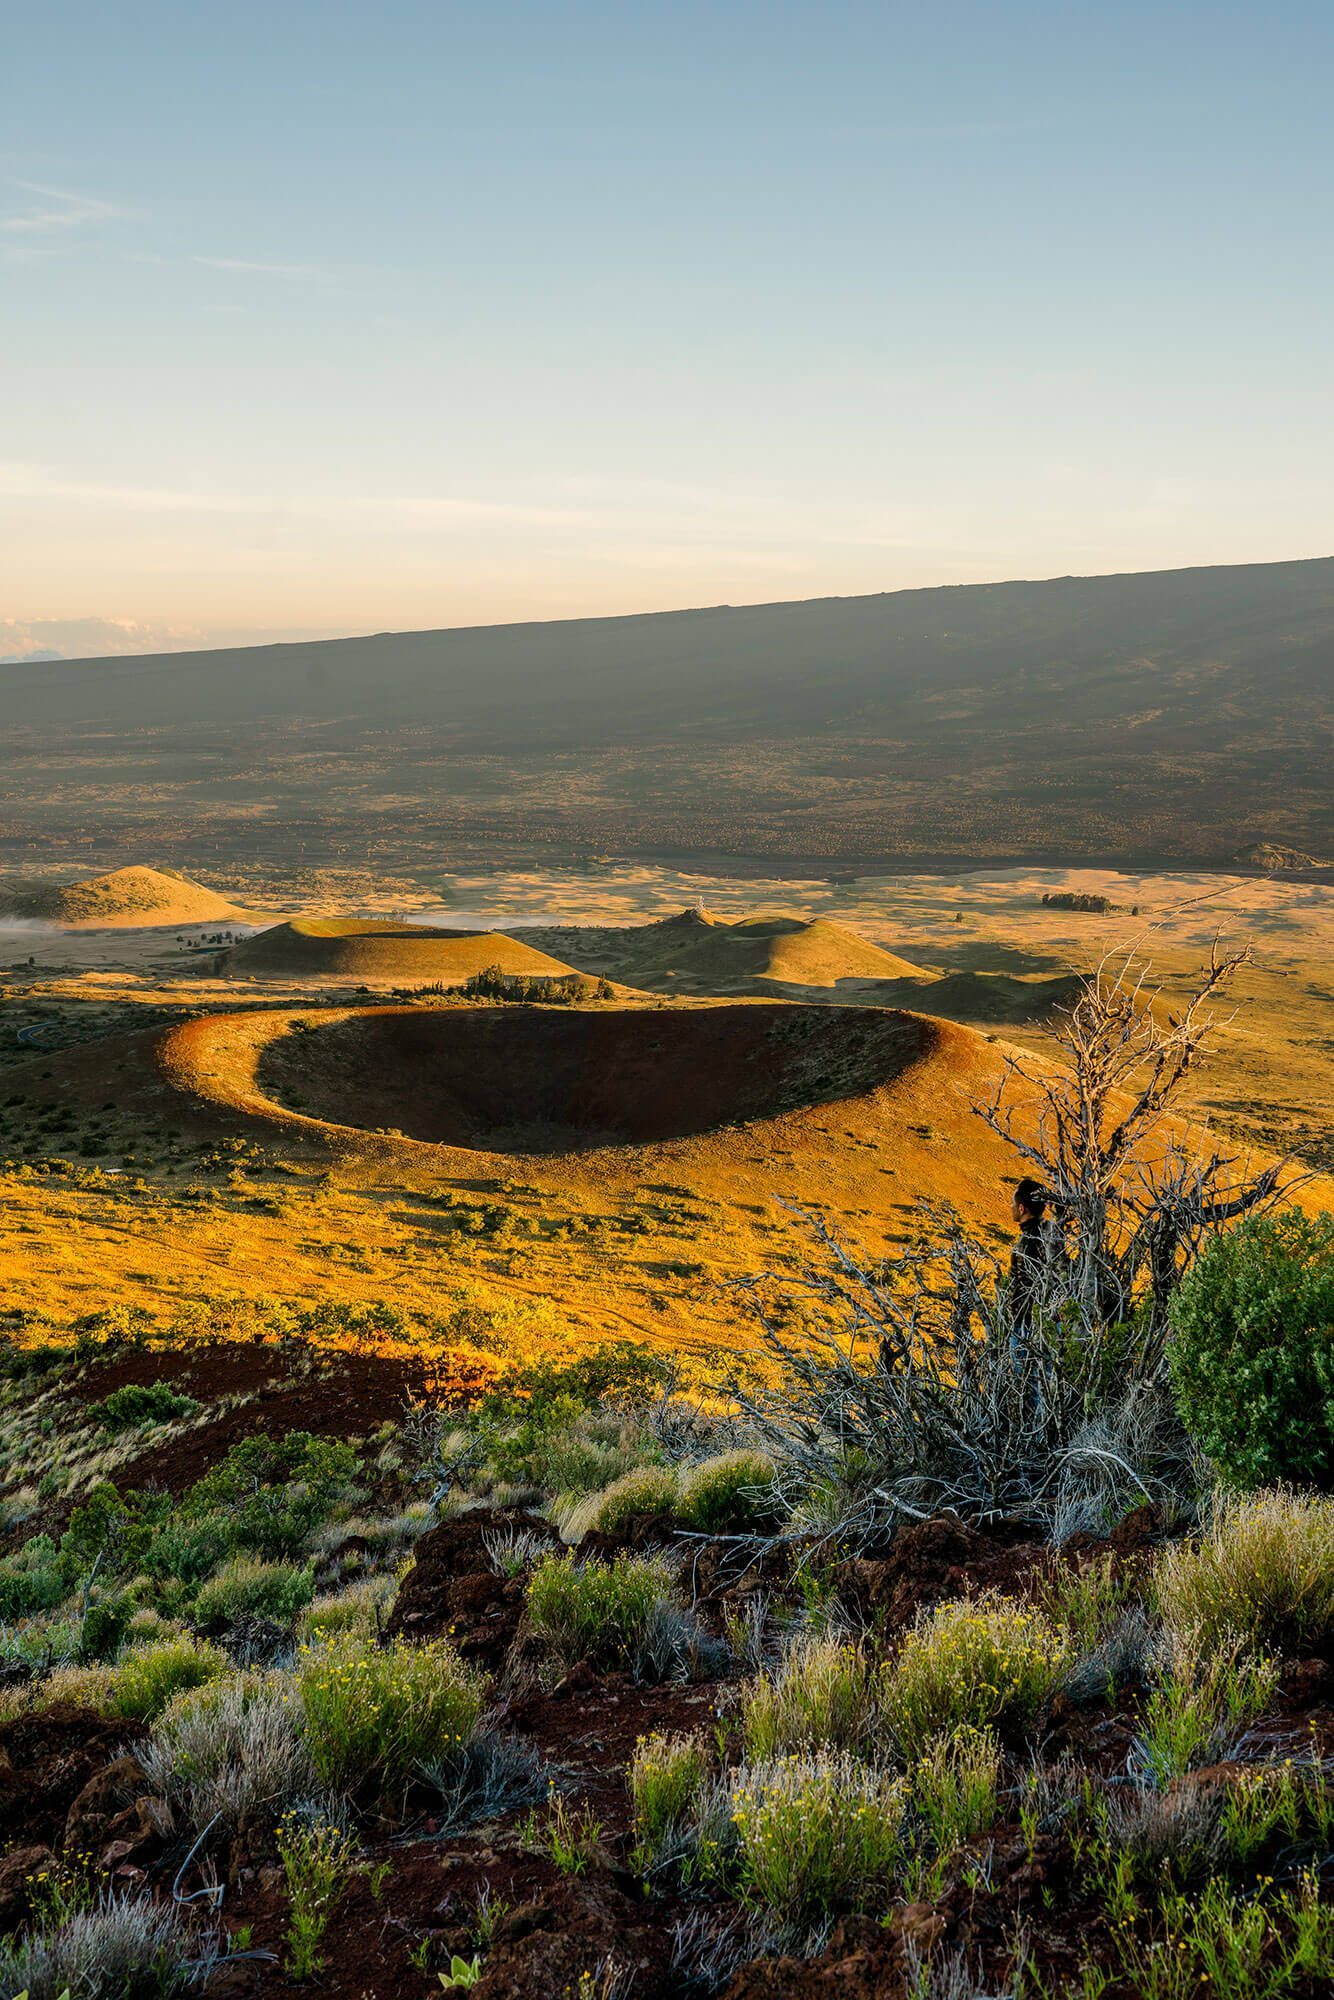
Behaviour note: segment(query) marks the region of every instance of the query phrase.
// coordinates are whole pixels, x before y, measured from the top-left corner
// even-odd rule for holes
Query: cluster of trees
[[[463,989],[465,997],[506,1002],[555,1004],[585,1004],[595,1000],[606,1000],[614,997],[614,988],[608,980],[580,974],[552,975],[507,972],[496,964],[467,979]]]

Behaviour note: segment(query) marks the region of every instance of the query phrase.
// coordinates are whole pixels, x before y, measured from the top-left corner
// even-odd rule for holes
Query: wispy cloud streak
[[[585,509],[495,501],[463,496],[420,494],[295,494],[276,492],[257,494],[132,485],[71,478],[42,466],[0,461],[0,501],[64,502],[137,512],[253,516],[283,516],[429,527],[476,522],[560,527],[589,520]]]
[[[11,236],[43,236],[101,222],[123,219],[127,212],[114,203],[101,198],[24,180],[16,180],[10,184],[32,198],[23,212],[0,217],[0,231]]]

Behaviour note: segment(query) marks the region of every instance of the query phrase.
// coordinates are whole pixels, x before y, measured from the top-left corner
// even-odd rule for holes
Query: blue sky
[[[631,3],[248,0],[9,0],[0,84],[0,650],[96,651],[267,634],[402,628],[1334,552],[1334,372],[1331,368],[1334,9],[1327,4],[865,4]]]

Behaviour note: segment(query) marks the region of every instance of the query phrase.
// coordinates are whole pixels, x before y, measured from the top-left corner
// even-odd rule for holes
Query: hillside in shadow
[[[1327,774],[1334,637],[1334,559],[1307,562],[907,591],[870,597],[395,635],[238,650],[0,668],[13,820],[4,837],[79,840],[109,858],[164,834],[245,858],[297,847],[313,860],[375,847],[388,862],[441,839],[455,850],[721,854],[855,861],[887,856],[1226,860],[1252,843],[1278,840],[1319,856],[1330,848]]]

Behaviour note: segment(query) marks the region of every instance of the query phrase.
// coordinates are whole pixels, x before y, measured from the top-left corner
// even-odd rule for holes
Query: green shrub
[[[191,1489],[185,1500],[185,1510],[192,1518],[221,1513],[229,1520],[231,1548],[245,1548],[271,1560],[298,1554],[310,1534],[351,1491],[358,1464],[355,1448],[341,1441],[293,1431],[279,1441],[262,1436],[248,1437],[231,1446],[225,1458]]]
[[[115,1702],[117,1679],[116,1668],[106,1663],[90,1664],[65,1664],[58,1666],[42,1679],[29,1684],[23,1691],[35,1711],[68,1705],[89,1709],[108,1716],[117,1712]]]
[[[675,1857],[683,1827],[689,1821],[698,1794],[709,1773],[708,1745],[700,1733],[668,1737],[657,1732],[638,1740],[628,1772],[634,1837],[632,1864],[640,1874],[647,1875],[664,1862]]]
[[[1207,1649],[1240,1640],[1262,1650],[1293,1656],[1321,1651],[1334,1639],[1334,1498],[1275,1491],[1225,1501],[1202,1537],[1165,1550],[1156,1564],[1155,1585],[1160,1611],[1171,1629],[1196,1648]]]
[[[658,1394],[667,1374],[664,1359],[637,1343],[613,1340],[561,1365],[545,1362],[512,1372],[482,1397],[468,1419],[468,1428],[480,1443],[493,1477],[504,1482],[543,1485],[550,1491],[590,1492],[649,1456],[638,1436],[628,1457],[619,1434],[626,1418]]]
[[[793,1752],[858,1748],[870,1743],[878,1724],[878,1688],[876,1675],[859,1647],[829,1638],[810,1638],[794,1643],[775,1672],[751,1684],[742,1697],[742,1731],[747,1757],[753,1761],[768,1761]]]
[[[532,1572],[527,1591],[527,1609],[534,1630],[566,1665],[585,1659],[601,1665],[626,1665],[632,1660],[658,1605],[672,1594],[672,1573],[661,1559],[621,1555],[613,1563],[577,1562],[572,1553],[545,1557]]]
[[[142,1425],[164,1423],[196,1415],[202,1406],[196,1399],[172,1390],[167,1383],[160,1382],[148,1385],[125,1384],[100,1401],[89,1406],[89,1414],[104,1430],[114,1433]]]
[[[289,1900],[286,1970],[293,1980],[302,1981],[324,1966],[319,1947],[335,1907],[347,1887],[356,1858],[356,1845],[347,1833],[326,1819],[307,1820],[289,1811],[278,1827],[277,1844]]]
[[[1291,1758],[1235,1774],[1228,1786],[1219,1827],[1224,1849],[1236,1867],[1251,1869],[1265,1852],[1280,1846],[1290,1855],[1304,1851],[1317,1861],[1334,1850],[1334,1765],[1317,1754],[1306,1765],[1294,1765]]]
[[[1040,1613],[999,1597],[944,1604],[917,1622],[884,1672],[882,1697],[887,1720],[906,1761],[921,1757],[935,1737],[967,1727],[1007,1729],[1027,1725],[1050,1697],[1070,1657],[1069,1639]]]
[[[603,1854],[605,1828],[588,1803],[571,1808],[552,1780],[548,1792],[548,1810],[545,1822],[539,1822],[534,1813],[528,1821],[535,1841],[564,1875],[579,1876],[586,1875]]]
[[[1117,1566],[1113,1557],[1109,1555],[1081,1566],[1058,1560],[1044,1573],[1034,1600],[1053,1624],[1067,1632],[1077,1650],[1088,1653],[1098,1646],[1141,1593],[1143,1585],[1135,1565]]]
[[[184,1634],[132,1651],[116,1664],[113,1702],[115,1713],[151,1722],[180,1691],[197,1688],[227,1672],[231,1663],[221,1648]]]
[[[308,1640],[354,1634],[368,1637],[376,1634],[381,1619],[387,1614],[397,1593],[398,1581],[391,1573],[380,1573],[359,1580],[337,1592],[315,1598],[301,1611],[296,1621],[298,1634]]]
[[[704,1533],[745,1532],[772,1525],[779,1511],[773,1490],[774,1466],[766,1454],[745,1448],[714,1455],[691,1467],[681,1480],[680,1514],[689,1525]]]
[[[1226,1651],[1214,1650],[1202,1657],[1180,1647],[1170,1670],[1162,1676],[1139,1709],[1139,1733],[1134,1747],[1137,1761],[1151,1781],[1161,1789],[1193,1769],[1219,1762],[1235,1754],[1237,1736],[1269,1705],[1278,1679],[1275,1662],[1255,1655],[1238,1659]]]
[[[1256,1216],[1210,1240],[1181,1283],[1171,1308],[1170,1370],[1183,1423],[1206,1451],[1233,1480],[1256,1486],[1278,1481],[1334,1485],[1334,1216]]]
[[[70,1591],[67,1576],[59,1561],[56,1545],[48,1535],[42,1534],[31,1538],[15,1553],[0,1560],[0,1621],[10,1622],[29,1618],[58,1606]]]
[[[574,1501],[595,1493],[623,1475],[643,1467],[647,1454],[638,1427],[616,1416],[596,1411],[583,1413],[567,1423],[552,1427],[537,1439],[526,1462],[527,1469],[521,1475],[507,1474],[560,1497],[559,1504],[571,1512]],[[507,1461],[503,1449],[491,1469]]]
[[[1196,1894],[1168,1893],[1161,1898],[1154,1935],[1147,1938],[1129,1924],[1113,1929],[1117,1989],[1150,2000],[1262,2000],[1298,2000],[1327,1989],[1328,1969],[1334,1958],[1334,1903],[1321,1898],[1317,1876],[1303,1876],[1295,1891],[1281,1891],[1270,1904],[1251,1893],[1236,1894],[1221,1879],[1212,1879]],[[1099,1968],[1093,1981],[1081,1982],[1080,1992],[1106,1991],[1106,1970]]]
[[[412,1647],[401,1640],[382,1650],[352,1637],[306,1653],[298,1677],[308,1746],[317,1777],[330,1789],[358,1794],[391,1808],[399,1805],[415,1772],[424,1764],[447,1765],[462,1754],[475,1735],[485,1704],[484,1682],[443,1640]]]
[[[86,1662],[110,1659],[119,1651],[137,1607],[132,1596],[123,1592],[92,1600],[81,1619],[79,1652],[81,1659]]]
[[[936,1737],[909,1773],[913,1806],[938,1853],[945,1857],[996,1821],[999,1791],[1000,1751],[994,1735],[966,1727],[952,1735]]]
[[[563,1512],[562,1531],[570,1541],[578,1540],[592,1530],[613,1535],[628,1521],[641,1514],[659,1514],[672,1511],[676,1505],[677,1487],[675,1476],[664,1468],[653,1466],[638,1466],[622,1474],[602,1489]]]
[[[883,1910],[887,1905],[893,1876],[901,1856],[906,1787],[901,1779],[842,1753],[806,1758],[788,1758],[741,1769],[732,1783],[732,1816],[739,1840],[739,1877],[741,1890],[795,1923],[808,1923],[836,1910]]]
[[[234,1548],[234,1521],[230,1515],[220,1511],[191,1519],[173,1518],[155,1530],[142,1555],[143,1572],[167,1587],[165,1594],[176,1610],[191,1598],[195,1589]]]
[[[195,1609],[197,1623],[206,1628],[223,1628],[244,1617],[264,1619],[290,1627],[314,1595],[314,1568],[287,1563],[267,1563],[259,1559],[239,1557],[223,1565],[199,1588]]]

